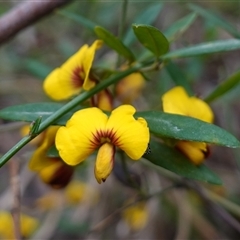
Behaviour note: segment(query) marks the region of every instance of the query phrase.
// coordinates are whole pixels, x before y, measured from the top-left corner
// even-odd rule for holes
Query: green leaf
[[[188,47],[176,50],[168,53],[160,57],[164,60],[167,59],[181,58],[197,56],[214,53],[230,51],[238,49],[240,49],[240,40],[236,39],[230,39],[228,40],[222,40],[205,43],[203,43]]]
[[[8,107],[1,110],[0,111],[0,118],[8,120],[17,121],[21,121],[32,122],[39,118],[39,117],[43,117],[41,119],[42,122],[52,115],[55,112],[65,105],[64,104],[56,103],[29,103],[31,104],[17,105]],[[64,125],[66,122],[71,116],[75,111],[81,109],[79,106],[78,108],[73,110],[59,119],[54,123],[57,125]]]
[[[191,89],[190,85],[185,74],[177,65],[170,61],[168,61],[167,65],[165,67],[168,73],[172,79],[175,83],[176,85],[184,87],[184,88],[190,96],[194,94],[193,93]]]
[[[234,37],[239,38],[240,38],[240,32],[231,24],[217,14],[213,12],[202,8],[194,4],[189,4],[189,8],[197,13],[203,17],[207,19],[206,20],[218,26],[223,29],[224,29]]]
[[[123,56],[131,62],[132,62],[136,59],[135,58],[133,54],[130,49],[129,49],[123,44],[121,40],[116,37],[108,31],[105,29],[99,26],[96,26],[94,30],[98,37],[104,41],[106,45],[113,49],[119,54]]]
[[[168,29],[164,31],[164,35],[166,36],[169,41],[173,41],[175,39],[180,35],[187,30],[189,26],[193,23],[196,18],[196,13],[192,13],[188,15],[173,23]]]
[[[163,4],[161,3],[156,3],[158,4],[153,4],[148,7],[135,18],[132,22],[139,24],[152,24],[155,20],[157,17],[163,6]],[[136,40],[134,35],[132,29],[129,29],[123,39],[124,44],[128,45],[127,46],[131,45],[134,40]]]
[[[78,23],[79,23],[86,28],[94,32],[94,30],[95,26],[99,25],[95,23],[80,15],[78,15],[74,13],[70,12],[66,10],[59,10],[61,11],[57,11],[57,13],[70,19]]]
[[[221,185],[222,183],[221,179],[214,173],[204,165],[197,166],[190,162],[184,155],[177,151],[176,150],[156,141],[157,140],[151,139],[150,144],[151,153],[147,154],[146,153],[143,157],[147,159],[154,164],[177,174],[184,177],[205,182],[218,185]]]
[[[158,29],[154,27],[149,25],[137,24],[132,24],[133,30],[136,36],[143,46],[144,46],[148,49],[155,55],[158,57],[168,52],[169,48],[169,43],[167,39]]]
[[[225,94],[231,90],[237,85],[240,83],[240,71],[239,71],[235,73],[219,85],[218,85],[214,91],[205,98],[205,101],[209,103],[215,100]]]
[[[197,119],[184,116],[180,115],[165,113],[161,111],[148,111],[144,112],[139,112],[134,115],[137,117],[141,117],[145,118],[148,123],[149,128],[151,132],[157,135],[162,137],[183,140],[203,142],[221,145],[234,148],[240,146],[239,141],[232,135],[223,129],[213,124],[210,124]],[[42,116],[42,122],[52,115],[53,113],[57,111],[65,105],[58,103],[32,103],[30,104],[18,105],[5,108],[0,111],[0,118],[8,120],[32,122],[33,121]],[[72,115],[77,110],[83,109],[83,107],[77,107],[54,122],[54,124],[59,125],[65,125],[67,121]]]
[[[167,138],[171,138],[175,139],[192,141],[203,142],[220,145],[233,148],[240,147],[240,142],[232,135],[223,129],[213,124],[207,123],[197,119],[185,116],[167,113],[160,111],[148,111],[144,112],[139,112],[134,115],[137,117],[143,117],[148,123],[149,128],[151,132],[159,136]]]
[[[43,63],[34,59],[29,59],[29,58],[22,61],[20,59],[20,66],[25,69],[27,70],[36,76],[42,79],[46,79],[45,78],[52,70],[53,69]],[[19,60],[18,63],[19,65]]]

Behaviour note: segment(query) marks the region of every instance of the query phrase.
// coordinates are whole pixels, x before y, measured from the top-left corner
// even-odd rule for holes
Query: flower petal
[[[189,97],[183,87],[178,86],[172,89],[163,95],[162,99],[163,103],[163,108],[164,112],[183,115],[188,116],[202,120],[210,123],[213,122],[213,113],[209,105],[202,100],[198,98],[194,97]]]
[[[32,157],[29,163],[29,166],[30,170],[34,171],[38,171],[52,164],[52,158],[47,157],[47,151],[48,151],[50,147],[54,145],[55,141],[56,132],[58,131],[59,127],[60,126],[50,126],[45,132],[44,138],[42,144],[37,148]]]
[[[73,82],[72,77],[72,73],[70,69],[67,72],[66,70],[61,68],[57,68],[50,73],[45,80],[43,84],[43,87],[46,94],[53,99],[57,101],[64,100],[68,99],[73,96],[80,93],[81,89],[82,89],[80,85],[76,87],[76,86]]]
[[[113,99],[110,93],[110,92],[105,89],[106,90],[100,91],[97,95],[97,105],[101,110],[106,111],[111,111],[113,108]]]
[[[177,149],[178,149],[191,160],[194,164],[198,165],[202,163],[208,154],[208,148],[206,143],[200,142],[199,142],[180,141],[176,144]]]
[[[52,158],[51,165],[48,166],[42,169],[39,173],[39,175],[42,181],[47,184],[56,189],[59,189],[65,187],[70,181],[72,177],[74,170],[74,168],[70,166],[65,163],[59,158]]]
[[[99,142],[96,142],[96,138],[98,134],[98,132],[105,129],[106,123],[108,118],[106,114],[103,113],[100,109],[96,108],[89,108],[87,109],[80,110],[74,113],[70,120],[67,122],[66,127],[61,127],[57,133],[56,138],[56,147],[58,150],[61,157],[67,164],[72,165],[77,165],[83,161],[99,146]]]
[[[86,90],[90,90],[93,86],[94,88],[95,83],[89,79],[89,77],[90,69],[91,69],[95,54],[96,50],[100,48],[102,46],[103,42],[100,40],[96,40],[86,51],[84,54],[83,68],[84,70],[85,76],[83,85],[83,89]]]
[[[93,60],[94,60],[95,52],[102,44],[102,40],[96,40],[89,48],[88,45],[84,45],[59,68],[57,68],[50,73],[45,80],[43,86],[44,90],[48,96],[55,100],[64,100],[69,98],[75,95],[80,93],[83,87],[84,90],[88,90],[95,86],[95,82],[89,79],[89,73],[92,66]]]
[[[135,73],[131,74],[126,77],[119,82],[116,87],[116,93],[118,98],[125,104],[129,104],[133,102],[134,100],[138,98],[145,85],[145,81],[143,77],[140,73]]]
[[[107,131],[114,133],[114,139],[113,143],[121,149],[126,152],[126,153],[131,159],[136,160],[140,159],[146,150],[147,149],[150,137],[149,129],[147,126],[147,122],[142,118],[134,119],[133,115],[136,111],[134,107],[130,105],[122,105],[114,110],[109,118],[107,125]]]
[[[110,174],[113,168],[114,159],[114,155],[115,151],[114,145],[110,144],[111,143],[105,142],[100,148],[97,155],[97,159],[95,165],[95,177],[99,184],[103,181],[104,182]]]
[[[189,97],[183,87],[178,86],[173,88],[167,92],[162,96],[163,108],[164,112],[173,113],[173,114],[188,115],[189,99]]]
[[[214,118],[214,115],[211,109],[207,103],[200,99],[195,97],[192,97],[190,98],[191,104],[189,104],[189,112],[191,112],[191,115],[188,115],[194,118],[196,118],[209,123],[212,123]]]

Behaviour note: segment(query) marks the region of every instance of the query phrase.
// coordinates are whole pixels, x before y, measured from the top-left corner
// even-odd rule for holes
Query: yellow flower
[[[103,89],[105,90],[101,91],[92,98],[93,103],[92,106],[95,106],[99,108],[104,111],[111,111],[113,108],[113,98],[109,91],[107,89]]]
[[[144,202],[139,202],[134,205],[127,208],[123,213],[123,218],[130,228],[134,231],[138,231],[142,229],[146,226],[148,219],[149,215],[145,204]]]
[[[29,163],[29,167],[32,171],[36,171],[44,183],[48,184],[54,188],[61,188],[66,186],[69,182],[70,181],[73,174],[73,168],[61,160],[61,158],[57,157],[48,157],[48,152],[50,148],[54,146],[56,133],[59,128],[58,126],[51,126],[45,131],[45,135],[43,140],[36,151],[34,153]]]
[[[64,192],[65,197],[68,204],[75,205],[81,203],[86,203],[90,205],[93,205],[97,203],[99,198],[99,195],[97,191],[89,184],[87,184],[78,180],[74,180],[69,183]]]
[[[96,50],[102,46],[102,40],[96,40],[90,47],[87,45],[82,46],[77,53],[76,53],[65,62],[61,67],[57,68],[50,73],[45,80],[43,86],[44,90],[48,96],[55,100],[64,100],[69,98],[77,94],[79,94],[82,89],[88,90],[95,86],[95,81],[89,77],[90,70],[93,62]]]
[[[118,147],[126,153],[131,159],[136,160],[141,158],[148,146],[150,136],[146,121],[142,118],[135,119],[132,115],[136,112],[135,108],[129,105],[123,105],[113,110],[109,117],[98,108],[90,108],[81,110],[76,112],[67,123],[65,127],[61,127],[58,131],[56,137],[56,146],[62,159],[69,165],[75,165],[80,163],[84,160],[97,149],[99,148],[95,165],[95,176],[99,184],[106,179],[110,174],[112,170],[114,161],[115,147]]]
[[[0,211],[0,236],[5,239],[15,239],[14,232],[14,228],[12,216],[9,212],[4,211]],[[35,218],[28,216],[24,214],[21,214],[20,219],[21,227],[20,225],[21,236],[24,238],[28,238],[36,229],[39,224],[38,220]]]
[[[145,85],[145,81],[143,77],[140,73],[132,73],[120,81],[116,86],[116,93],[121,102],[125,104],[131,104],[134,100],[138,98]]]
[[[179,87],[175,87],[163,95],[162,99],[164,112],[183,115],[199,119],[206,122],[211,123],[213,122],[213,118],[214,116],[212,111],[208,104],[202,100],[196,97],[190,97],[186,92],[183,87],[177,86]],[[201,142],[179,141],[176,143],[176,147],[188,157],[193,163],[197,165],[201,164],[208,154],[208,147],[206,143]]]

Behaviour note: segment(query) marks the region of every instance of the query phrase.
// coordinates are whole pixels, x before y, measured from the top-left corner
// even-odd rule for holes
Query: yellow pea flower
[[[186,92],[183,87],[177,86],[165,93],[162,98],[163,106],[163,111],[170,113],[183,115],[199,119],[212,124],[214,116],[212,111],[208,104],[202,100],[196,97],[190,97]],[[193,163],[197,165],[201,164],[208,154],[208,147],[206,143],[201,142],[179,141],[176,143],[176,147],[188,157]]]
[[[124,220],[130,228],[131,229],[134,231],[138,231],[142,229],[146,226],[149,216],[148,209],[147,211],[146,204],[143,202],[139,202],[134,205],[129,207],[123,211],[123,218]]]
[[[0,211],[0,236],[4,239],[15,239],[14,232],[14,228],[12,216],[9,212],[5,211]],[[39,224],[39,222],[37,219],[24,214],[21,214],[20,219],[21,226],[20,227],[21,235],[23,238],[27,238],[31,236],[36,229]]]
[[[121,80],[116,86],[116,94],[122,103],[127,104],[131,104],[134,100],[138,98],[145,85],[145,80],[143,76],[139,73],[132,73]]]
[[[114,161],[115,147],[118,147],[126,153],[131,159],[136,160],[140,159],[146,150],[147,149],[150,136],[146,121],[142,118],[135,119],[133,116],[136,110],[133,106],[127,105],[123,105],[113,110],[109,117],[99,109],[95,107],[76,111],[67,123],[65,127],[61,127],[58,131],[56,137],[56,146],[62,159],[69,165],[75,165],[80,163],[83,161],[97,149],[99,148],[95,165],[95,176],[99,184],[106,179],[110,174],[113,168]]]
[[[47,154],[48,150],[55,144],[55,138],[57,131],[59,128],[59,126],[50,126],[45,132],[44,138],[42,142],[36,150],[33,155],[29,163],[29,166],[30,170],[38,172],[38,174],[43,182],[47,184],[48,184],[54,188],[61,188],[66,186],[69,182],[70,181],[73,174],[73,167],[72,167],[64,163],[61,158],[57,157],[48,157]]]
[[[48,96],[55,100],[64,100],[69,98],[77,94],[79,94],[82,89],[86,90],[90,90],[91,88],[95,86],[95,81],[89,78],[90,69],[91,69],[95,54],[96,50],[100,48],[102,44],[102,40],[96,40],[90,47],[86,44],[80,48],[78,52],[68,59],[61,67],[57,68],[50,73],[46,78],[43,85],[44,90]]]

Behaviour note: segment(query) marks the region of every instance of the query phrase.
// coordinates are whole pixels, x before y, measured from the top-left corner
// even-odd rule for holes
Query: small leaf
[[[163,4],[158,2],[157,4],[153,4],[148,7],[135,18],[132,22],[139,24],[152,24],[155,20],[157,17],[163,6]],[[135,36],[132,30],[133,29],[129,29],[123,39],[124,44],[128,45],[127,46],[131,45],[134,40],[136,40]]]
[[[219,85],[216,88],[210,95],[205,98],[205,101],[209,103],[215,100],[225,94],[231,90],[237,85],[240,83],[240,71],[239,71],[235,73]]]
[[[30,127],[30,131],[29,135],[32,136],[37,136],[38,134],[38,130],[42,120],[42,118],[40,115],[36,120],[32,122]]]
[[[177,151],[176,150],[156,141],[156,140],[152,139],[150,142],[151,153],[147,154],[146,153],[143,157],[147,159],[154,164],[177,174],[184,177],[205,182],[218,185],[221,185],[222,183],[221,179],[214,173],[204,165],[197,166],[190,162],[184,155]]]
[[[205,18],[206,18],[206,20],[214,24],[223,29],[224,29],[234,37],[239,38],[240,38],[240,32],[231,24],[224,19],[219,16],[215,13],[211,11],[201,8],[201,7],[194,4],[189,4],[190,9],[194,11]]]
[[[1,110],[0,111],[0,118],[8,120],[17,121],[23,121],[30,122],[34,121],[38,118],[41,117],[43,122],[45,120],[62,107],[64,106],[64,104],[56,103],[29,103],[31,104],[17,105],[8,107]],[[77,109],[75,109],[70,112],[66,114],[61,118],[56,121],[55,124],[60,125],[64,125],[66,122],[71,116],[75,111],[81,109],[79,106]]]
[[[66,10],[59,10],[61,11],[57,11],[57,13],[70,19],[80,24],[86,28],[92,31],[94,31],[95,26],[99,25],[95,23],[82,16],[78,14],[73,13]]]
[[[173,23],[168,29],[164,31],[164,34],[167,38],[170,41],[174,40],[176,37],[180,35],[187,30],[189,26],[193,23],[196,18],[196,13],[192,13],[188,15]]]
[[[188,47],[176,50],[168,53],[160,57],[164,60],[167,59],[181,58],[197,56],[214,53],[230,51],[238,49],[240,49],[240,40],[236,39],[230,39],[228,40],[222,40],[205,43],[203,43]]]
[[[133,54],[130,49],[129,49],[123,44],[121,40],[116,37],[111,33],[105,29],[99,26],[96,26],[94,30],[98,37],[104,41],[106,45],[107,45],[118,53],[126,58],[131,62],[132,62],[136,59],[135,58]]]
[[[135,114],[135,117],[143,117],[148,123],[149,128],[151,132],[161,137],[192,141],[203,142],[215,144],[233,148],[240,147],[240,142],[232,135],[223,129],[213,124],[208,123],[197,119],[185,116],[167,113],[159,111],[148,111],[146,112],[139,112]]]
[[[143,46],[144,46],[148,49],[155,55],[158,57],[168,52],[169,48],[169,43],[165,36],[156,28],[152,26],[148,25],[138,24],[133,24],[133,30],[136,36]]]

